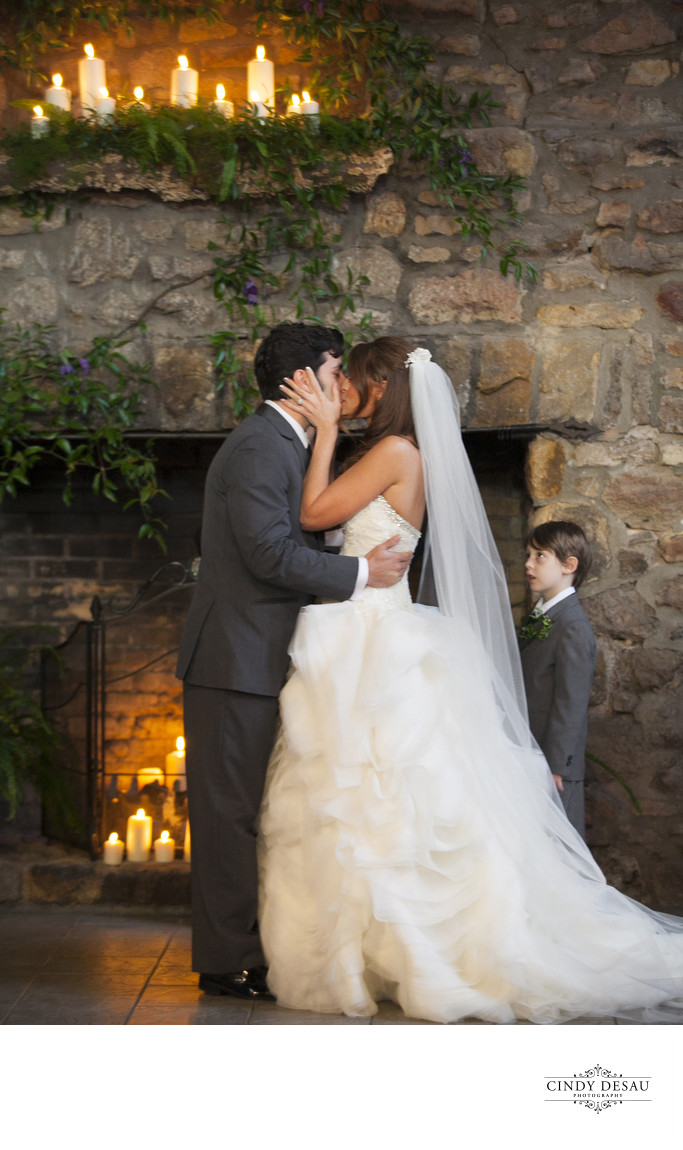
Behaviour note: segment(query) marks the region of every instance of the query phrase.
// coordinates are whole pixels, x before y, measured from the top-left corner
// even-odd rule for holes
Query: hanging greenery
[[[432,50],[428,39],[403,32],[382,2],[368,4],[357,0],[234,0],[233,5],[256,13],[258,33],[280,31],[297,50],[296,69],[305,71],[325,112],[318,117],[272,115],[263,121],[246,107],[229,121],[204,102],[191,109],[120,102],[110,123],[79,120],[49,106],[50,134],[33,140],[28,123],[3,138],[2,145],[11,160],[13,186],[27,193],[60,161],[78,186],[80,168],[108,154],[116,154],[150,172],[167,165],[191,185],[225,206],[226,243],[214,255],[211,275],[214,296],[225,307],[227,325],[206,337],[215,351],[216,388],[230,387],[235,418],[248,414],[256,394],[246,352],[277,319],[270,297],[287,289],[297,318],[338,322],[355,312],[354,335],[372,331],[370,314],[360,311],[366,280],[336,266],[334,255],[339,236],[324,214],[342,208],[351,194],[343,169],[347,156],[389,147],[397,160],[410,161],[459,224],[463,238],[477,237],[484,259],[494,251],[502,273],[534,278],[536,272],[519,256],[522,245],[508,234],[519,218],[515,200],[525,184],[518,177],[483,176],[475,164],[464,133],[476,122],[489,125],[489,110],[495,105],[490,92],[474,93],[464,105],[458,92],[431,79]],[[0,46],[0,55],[35,75],[38,59],[56,44],[66,42],[78,19],[96,20],[104,27],[126,26],[141,14],[173,22],[185,14],[212,20],[220,18],[221,6],[175,0],[163,3],[116,0],[69,3],[22,0],[9,27],[12,49]],[[155,485],[153,470],[144,476],[135,499],[146,517],[142,531],[155,534],[159,525],[149,518],[149,492]],[[119,356],[117,341],[135,322],[100,341]],[[11,372],[18,372],[19,348],[27,334],[16,336]],[[6,467],[0,481],[9,492],[12,468]],[[37,211],[35,200],[24,199],[25,211]],[[284,83],[278,96],[285,101],[292,89]],[[130,377],[142,381],[141,369],[134,366]],[[113,495],[111,466],[106,490]],[[148,455],[139,467],[151,467]]]

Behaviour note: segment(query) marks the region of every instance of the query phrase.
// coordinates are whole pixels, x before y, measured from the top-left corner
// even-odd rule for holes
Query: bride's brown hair
[[[362,411],[368,401],[372,384],[386,383],[383,394],[379,397],[360,447],[353,457],[354,462],[382,439],[391,435],[398,435],[409,439],[417,444],[410,397],[409,371],[405,364],[408,355],[416,346],[398,337],[379,337],[373,342],[354,346],[350,352],[348,364],[348,375],[359,395],[358,411]]]

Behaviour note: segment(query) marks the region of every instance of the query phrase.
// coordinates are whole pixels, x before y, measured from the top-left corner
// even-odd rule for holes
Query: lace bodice
[[[345,539],[341,554],[359,557],[365,555],[376,546],[399,532],[401,539],[395,550],[404,551],[414,551],[420,538],[421,533],[395,511],[383,495],[379,496],[345,523]],[[411,603],[407,571],[399,583],[389,589],[366,588],[361,597],[362,601],[375,605],[384,605],[394,607],[405,607]]]

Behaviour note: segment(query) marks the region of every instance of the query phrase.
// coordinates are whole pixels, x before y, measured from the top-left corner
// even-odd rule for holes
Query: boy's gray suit
[[[546,637],[520,640],[520,650],[529,714],[530,727],[550,766],[552,773],[562,777],[564,789],[560,794],[568,819],[585,838],[584,794],[585,752],[587,733],[587,713],[596,655],[596,644],[592,629],[575,592],[550,608],[546,613],[553,623]]]
[[[257,860],[253,826],[262,797],[266,770],[275,735],[279,695],[287,673],[289,644],[300,608],[317,596],[338,601],[353,595],[359,568],[358,559],[322,553],[322,537],[303,532],[298,521],[308,453],[290,425],[277,411],[265,404],[229,435],[208,469],[205,493],[199,578],[180,645],[177,675],[184,680],[185,721],[189,807],[192,837],[193,968],[203,973],[227,973],[262,965],[263,959],[257,928]]]

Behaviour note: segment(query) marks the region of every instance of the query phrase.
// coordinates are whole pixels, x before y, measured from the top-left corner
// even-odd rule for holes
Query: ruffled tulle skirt
[[[580,1016],[621,1016],[641,1022],[683,1021],[683,921],[648,910],[608,886],[582,841],[565,818],[544,758],[531,744],[518,745],[497,708],[485,659],[465,624],[443,619],[434,609],[383,610],[349,602],[305,608],[291,647],[293,672],[282,694],[282,729],[271,763],[260,823],[261,896],[260,925],[272,989],[282,1006],[367,1017],[382,998],[395,1001],[409,1017],[445,1022],[472,1016],[491,1022],[559,1023]]]

